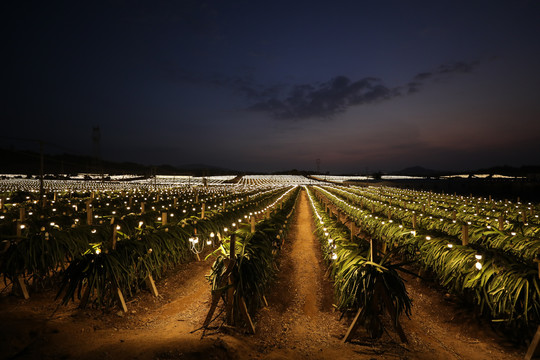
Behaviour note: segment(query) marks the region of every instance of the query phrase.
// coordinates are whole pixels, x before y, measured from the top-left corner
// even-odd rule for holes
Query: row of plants
[[[135,213],[160,213],[164,211],[174,212],[176,216],[188,216],[200,214],[202,210],[201,205],[204,204],[206,211],[233,209],[242,205],[249,200],[249,196],[262,196],[265,192],[263,188],[240,193],[232,188],[220,187],[220,190],[213,189],[193,190],[184,188],[175,191],[147,192],[139,191],[133,194],[122,192],[101,192],[80,197],[76,197],[56,196],[46,205],[29,196],[19,196],[20,199],[15,199],[12,194],[2,210],[0,217],[0,235],[4,236],[14,235],[14,223],[20,220],[22,211],[24,222],[31,224],[32,220],[46,220],[54,223],[61,227],[77,226],[82,223],[87,223],[87,209],[91,208],[93,217],[97,223],[105,218],[122,216]],[[272,192],[275,188],[267,190]]]
[[[261,192],[262,196],[252,196],[250,200],[228,208],[207,211],[203,220],[196,216],[182,217],[170,217],[166,225],[160,220],[161,212],[153,211],[143,214],[130,214],[119,217],[111,215],[99,224],[93,225],[82,225],[64,228],[48,219],[42,218],[27,219],[26,226],[20,237],[11,236],[3,242],[4,246],[0,255],[0,271],[6,284],[15,282],[17,278],[27,276],[26,282],[34,285],[47,284],[68,267],[65,277],[69,282],[64,300],[75,295],[74,287],[82,287],[93,275],[87,272],[95,265],[96,276],[107,279],[104,283],[111,284],[129,294],[139,289],[140,280],[146,278],[149,272],[158,278],[165,269],[194,257],[189,240],[197,230],[200,235],[208,236],[213,233],[218,235],[248,213],[257,211],[284,192],[280,189],[269,192]],[[110,294],[104,294],[97,286],[98,303],[104,303],[103,299],[110,299]],[[117,243],[116,249],[112,251],[113,232]],[[78,271],[73,272],[80,264],[87,264]],[[98,273],[102,267],[104,274],[111,274],[102,276]],[[119,278],[116,273],[124,275]],[[116,264],[114,270],[111,264]],[[134,279],[132,274],[138,274]]]
[[[394,250],[383,254],[375,244],[380,241],[374,233],[363,232],[362,237],[354,237],[352,241],[350,230],[338,220],[328,215],[317,196],[312,196],[311,190],[308,190],[316,224],[316,232],[327,261],[330,267],[330,272],[334,282],[335,296],[337,309],[343,312],[360,310],[360,320],[371,337],[378,338],[383,335],[384,327],[381,318],[384,311],[395,315],[394,322],[395,327],[401,314],[405,314],[410,317],[412,305],[403,281],[397,271],[405,271],[402,263],[396,261]]]
[[[540,228],[532,226],[527,227],[523,226],[516,227],[514,223],[505,223],[504,229],[499,229],[497,225],[493,225],[489,222],[481,224],[462,220],[429,212],[417,212],[407,207],[403,208],[397,205],[390,205],[386,202],[367,200],[353,191],[349,191],[342,188],[327,188],[327,190],[342,197],[357,207],[370,210],[375,214],[393,219],[407,226],[458,238],[462,236],[463,225],[467,225],[468,242],[473,246],[498,252],[503,256],[513,257],[518,261],[530,263],[537,259],[540,248]]]
[[[389,249],[395,249],[408,258],[417,262],[426,270],[434,274],[439,283],[452,293],[478,306],[479,312],[489,318],[495,324],[506,330],[517,340],[529,338],[540,322],[540,285],[537,268],[534,264],[522,262],[493,250],[480,247],[476,244],[463,245],[458,237],[423,229],[414,229],[407,223],[402,223],[398,220],[389,219],[379,213],[372,213],[368,210],[349,204],[344,196],[340,196],[325,189],[318,188],[319,192],[332,202],[335,206],[352,218],[364,229],[386,242]]]
[[[397,205],[402,208],[419,213],[425,213],[434,216],[466,222],[475,223],[497,227],[499,218],[503,219],[506,228],[517,228],[525,226],[529,229],[534,229],[540,226],[540,205],[529,203],[525,204],[520,202],[515,203],[489,200],[482,198],[455,196],[426,192],[385,187],[352,187],[348,190],[367,199],[381,202],[389,206]]]
[[[245,325],[246,319],[240,316],[244,302],[249,313],[253,314],[265,304],[265,296],[277,270],[276,261],[283,241],[288,231],[290,223],[289,219],[293,213],[300,189],[299,187],[292,187],[283,197],[280,201],[280,205],[269,217],[257,222],[252,230],[250,224],[242,224],[234,233],[234,256],[231,260],[231,236],[225,237],[221,245],[207,257],[215,257],[211,272],[208,278],[213,294],[224,293],[227,289],[232,289],[232,298],[224,295],[223,298],[230,307],[233,314],[233,323],[237,325]]]
[[[140,290],[150,274],[157,279],[167,270],[181,263],[193,260],[196,254],[200,253],[205,245],[214,246],[217,238],[224,237],[245,219],[249,213],[254,213],[262,208],[271,206],[286,191],[283,189],[267,194],[267,198],[254,200],[238,210],[218,213],[213,216],[202,219],[195,217],[168,224],[141,228],[134,237],[122,234],[113,250],[108,241],[96,244],[80,258],[73,260],[65,272],[58,295],[64,304],[76,298],[80,300],[83,307],[89,299],[98,306],[110,306],[117,301],[116,291],[120,290],[125,296],[131,296]]]
[[[85,225],[85,221],[79,221],[75,214],[63,211],[60,203],[57,210],[50,214],[27,217],[22,223],[11,221],[11,223],[21,227],[20,235],[16,235],[16,230],[8,222],[7,231],[1,233],[5,253],[0,259],[11,257],[9,250],[14,251],[22,256],[27,252],[24,247],[32,247],[39,255],[38,260],[48,266],[36,266],[32,259],[19,261],[20,271],[25,269],[30,273],[45,274],[50,271],[55,271],[58,265],[63,265],[58,259],[68,261],[73,258],[73,253],[80,253],[80,247],[96,242],[102,242],[102,238],[110,238],[112,231],[110,224],[114,222],[115,226],[120,226],[123,234],[131,237],[131,233],[142,226],[156,226],[163,222],[161,218],[163,214],[161,210],[151,210],[141,214],[132,211],[124,215],[112,204],[107,203],[108,209],[106,215],[94,215],[95,225],[91,226]],[[222,212],[236,211],[242,209],[250,203],[256,203],[274,194],[276,190],[261,192],[243,200],[229,199],[230,203],[223,207],[208,208],[205,213],[205,218],[211,218]],[[199,203],[199,211],[188,212],[179,208],[165,209],[169,223],[177,223],[193,217],[202,216]],[[0,268],[0,273],[6,274]],[[14,247],[19,246],[19,251]]]

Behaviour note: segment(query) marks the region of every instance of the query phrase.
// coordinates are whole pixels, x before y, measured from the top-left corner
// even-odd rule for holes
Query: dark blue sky
[[[63,147],[49,150],[92,154],[92,126],[100,126],[102,157],[111,160],[173,165],[201,163],[241,170],[271,171],[295,168],[313,170],[319,157],[322,170],[336,173],[391,170],[417,165],[443,170],[472,169],[506,164],[513,165],[540,164],[540,10],[539,1],[207,1],[15,2],[1,7],[7,53],[3,57],[3,81],[2,112],[4,135],[43,139]],[[4,144],[29,145],[3,139]]]

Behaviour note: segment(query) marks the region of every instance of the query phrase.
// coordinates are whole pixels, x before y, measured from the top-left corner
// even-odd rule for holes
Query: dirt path
[[[260,310],[254,317],[257,335],[248,335],[226,328],[219,332],[210,332],[201,340],[202,331],[191,332],[201,326],[209,307],[210,289],[204,275],[209,273],[213,259],[179,266],[157,283],[160,297],[156,298],[147,292],[141,293],[128,303],[129,313],[103,313],[96,309],[78,310],[75,305],[57,308],[53,292],[33,294],[29,301],[11,296],[0,296],[0,359],[113,359],[117,360],[138,359],[254,359],[382,359],[515,360],[522,359],[525,349],[516,349],[495,334],[483,323],[474,318],[473,312],[461,309],[461,303],[445,300],[439,289],[407,277],[407,288],[413,301],[412,319],[401,319],[410,344],[402,345],[387,322],[388,332],[379,340],[371,342],[361,328],[352,343],[343,344],[341,340],[351,319],[340,319],[340,314],[333,311],[333,288],[325,273],[327,268],[322,259],[320,246],[314,235],[312,212],[306,192],[302,191],[288,236],[283,245],[279,260],[277,277],[267,297],[269,306]]]
[[[327,267],[322,260],[320,245],[314,234],[314,225],[310,203],[306,192],[302,191],[292,222],[292,226],[281,252],[280,270],[274,286],[268,296],[269,307],[262,310],[257,318],[257,335],[250,337],[238,335],[235,340],[227,338],[227,342],[238,341],[237,346],[243,346],[244,358],[287,359],[372,359],[375,354],[378,359],[392,359],[401,358],[401,354],[408,351],[391,338],[387,338],[375,344],[369,341],[364,344],[358,342],[342,344],[341,340],[347,329],[349,323],[347,319],[340,320],[340,313],[335,312],[333,306],[333,286],[326,275]],[[248,347],[246,343],[255,343]],[[358,330],[360,336],[363,330]]]
[[[321,259],[320,245],[313,234],[314,228],[310,206],[306,193],[302,191],[292,222],[291,229],[282,248],[279,274],[274,287],[268,297],[269,307],[262,310],[258,320],[258,333],[255,337],[264,353],[275,356],[281,356],[292,355],[313,358],[320,355],[321,351],[335,345],[341,328],[332,307],[333,292],[331,284],[325,277],[326,268]]]

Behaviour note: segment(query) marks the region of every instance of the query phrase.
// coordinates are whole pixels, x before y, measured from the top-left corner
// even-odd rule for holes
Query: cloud
[[[419,73],[412,78],[406,85],[389,87],[384,84],[381,79],[374,77],[367,77],[354,82],[344,75],[337,76],[326,82],[319,84],[307,84],[291,85],[285,94],[280,93],[285,87],[272,88],[273,91],[260,91],[251,94],[250,100],[259,100],[248,108],[249,110],[267,112],[273,115],[276,119],[299,120],[317,118],[329,119],[338,114],[345,112],[349,107],[375,103],[392,99],[399,96],[413,94],[422,90],[428,80],[435,80],[457,74],[471,73],[479,62],[455,62],[439,65],[436,69]]]
[[[443,76],[448,76],[456,74],[464,74],[471,73],[476,66],[480,64],[477,60],[472,62],[458,62],[443,64],[439,66],[433,71],[419,73],[413,77],[413,81],[418,82],[422,82],[430,79],[434,79],[439,78]]]
[[[478,64],[478,62],[472,62],[468,63],[464,62],[454,62],[456,63],[446,64],[440,65],[437,70],[438,75],[439,74],[444,74],[465,73],[470,73]]]
[[[416,74],[409,83],[405,85],[406,93],[409,95],[419,92],[429,80],[436,81],[444,78],[447,79],[455,75],[472,73],[474,69],[480,62],[475,61],[473,62],[458,62],[443,64],[431,71],[423,72]]]
[[[417,81],[412,81],[407,84],[407,94],[412,94],[420,91],[422,86],[422,83]]]
[[[170,70],[167,76],[175,81],[196,84],[210,85],[229,88],[241,94],[249,104],[245,110],[260,112],[265,112],[281,120],[331,119],[336,115],[346,112],[350,107],[377,103],[390,100],[399,96],[410,95],[422,91],[427,82],[451,77],[455,75],[471,73],[480,62],[455,62],[441,65],[432,70],[418,73],[408,82],[404,85],[388,86],[380,79],[376,77],[366,77],[357,81],[353,81],[344,75],[339,75],[327,81],[301,84],[288,84],[282,83],[267,85],[258,84],[250,75],[234,77],[229,77],[218,74],[203,77],[194,75],[186,71]]]
[[[414,76],[413,80],[418,81],[422,81],[428,79],[433,76],[433,73],[431,72],[422,72],[424,73],[420,73],[415,76]]]
[[[348,77],[341,75],[321,84],[301,84],[292,86],[284,98],[275,97],[264,97],[248,108],[253,111],[265,111],[271,113],[276,119],[294,119],[298,120],[312,118],[329,118],[337,114],[345,112],[350,106],[362,105],[390,99],[401,94],[397,88],[390,88],[386,86],[377,78],[369,77],[353,82]]]

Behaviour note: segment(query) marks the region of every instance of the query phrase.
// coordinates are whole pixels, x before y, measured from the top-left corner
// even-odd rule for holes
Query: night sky
[[[266,172],[293,169],[315,170],[318,158],[322,172],[355,173],[398,170],[417,165],[440,170],[465,170],[501,165],[540,165],[540,1],[434,1],[233,1],[20,1],[2,5],[3,41],[6,50],[2,56],[2,146],[37,148],[35,143],[10,140],[4,136],[48,141],[46,151],[92,155],[92,127],[101,127],[100,153],[105,160],[177,165],[199,163],[239,170]]]

